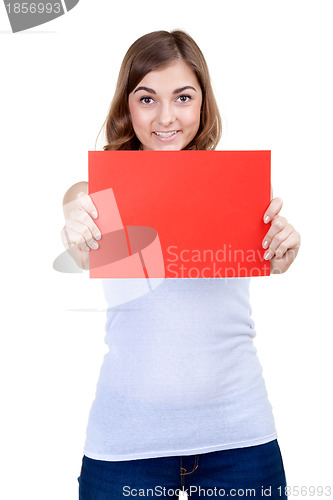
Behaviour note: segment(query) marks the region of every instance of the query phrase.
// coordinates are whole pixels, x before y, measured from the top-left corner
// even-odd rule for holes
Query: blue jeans
[[[81,475],[79,479],[79,500],[109,500],[141,498],[178,498],[179,490],[185,489],[190,499],[217,498],[250,499],[248,498],[288,499],[285,494],[286,480],[280,449],[277,440],[264,444],[248,447],[213,452],[196,455],[164,457],[113,462],[96,460],[83,456]]]

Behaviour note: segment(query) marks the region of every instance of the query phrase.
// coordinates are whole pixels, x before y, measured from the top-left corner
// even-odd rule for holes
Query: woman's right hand
[[[69,254],[73,257],[77,265],[83,269],[89,270],[89,251],[99,249],[98,241],[101,237],[101,233],[94,221],[98,216],[97,211],[89,195],[83,191],[78,191],[72,201],[64,203],[63,207],[65,219],[65,225],[61,232],[62,241]]]

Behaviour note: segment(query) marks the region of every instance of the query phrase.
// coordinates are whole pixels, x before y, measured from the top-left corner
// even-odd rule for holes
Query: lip
[[[164,142],[171,142],[177,138],[181,131],[179,130],[177,130],[177,132],[169,137],[163,137],[159,136],[155,133],[155,130],[152,134],[154,138],[155,138],[159,141]],[[171,130],[169,131],[164,131],[162,132],[165,133],[169,133],[174,131],[175,130]],[[156,131],[157,132],[161,132],[163,131]]]

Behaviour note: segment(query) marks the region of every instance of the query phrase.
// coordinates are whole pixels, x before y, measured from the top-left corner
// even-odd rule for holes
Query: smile
[[[171,137],[171,136],[176,134],[179,131],[173,131],[169,132],[155,132],[153,133],[160,137]]]

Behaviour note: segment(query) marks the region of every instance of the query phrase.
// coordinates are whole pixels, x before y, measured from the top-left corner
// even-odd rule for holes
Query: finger
[[[90,251],[90,249],[83,239],[81,242],[81,240],[74,236],[75,237],[69,235],[72,234],[71,230],[68,231],[67,227],[65,225],[61,232],[61,235],[62,241],[64,245],[67,250],[73,248],[73,246],[77,246],[80,250],[86,251]]]
[[[84,235],[79,233],[74,233],[74,231],[71,235],[71,239],[74,245],[78,246],[79,249],[84,251],[88,251],[91,249],[95,250],[99,248],[98,244],[93,238],[86,240]]]
[[[289,224],[282,230],[282,231],[278,232],[272,240],[269,248],[273,251],[274,251],[275,255],[280,256],[278,255],[277,254],[277,250],[278,248],[282,248],[284,247],[283,243],[287,240],[294,230],[293,226]]]
[[[84,252],[89,252],[91,249],[84,240],[83,242],[78,244],[79,251],[80,250]]]
[[[81,192],[77,194],[77,199],[79,202],[79,206],[88,213],[91,217],[95,219],[98,217],[98,213],[96,208],[92,201],[91,197],[85,193]]]
[[[283,257],[287,252],[291,254],[294,254],[294,258],[295,258],[298,252],[299,246],[299,239],[297,231],[293,231],[286,239],[282,241],[280,245],[276,248],[275,253],[275,254],[278,259]]]
[[[275,253],[277,249],[281,244],[284,240],[286,240],[289,236],[294,230],[293,226],[291,224],[287,224],[282,230],[278,231],[275,235],[271,240],[269,245],[269,249],[273,251]]]
[[[263,248],[268,248],[276,234],[285,229],[285,228],[288,224],[288,220],[281,216],[276,216],[273,220],[269,230],[266,234],[263,240],[262,244]]]
[[[92,249],[97,249],[99,246],[97,242],[93,237],[91,232],[89,228],[84,224],[79,221],[71,219],[66,220],[66,226],[67,232],[69,239],[70,244],[78,245],[83,249],[85,248],[84,243]]]
[[[273,220],[273,219],[280,211],[283,205],[283,203],[282,199],[277,197],[272,200],[268,208],[265,213],[263,218],[265,223],[268,223]]]
[[[77,232],[84,234],[85,239],[87,242],[91,239],[100,240],[101,238],[101,232],[97,226],[86,211],[82,209],[83,210],[78,210],[74,213],[72,213],[70,217],[66,221],[67,226]],[[80,226],[84,226],[84,229]]]
[[[101,233],[98,227],[89,214],[83,207],[81,210],[77,210],[72,216],[71,218],[78,220],[80,223],[88,227],[93,238],[97,240],[101,240]]]
[[[282,256],[284,257],[279,258],[275,256],[270,262],[271,262],[271,274],[280,274],[286,272],[295,259],[297,254],[297,251],[296,254],[292,248],[292,250],[288,249],[286,253]]]

